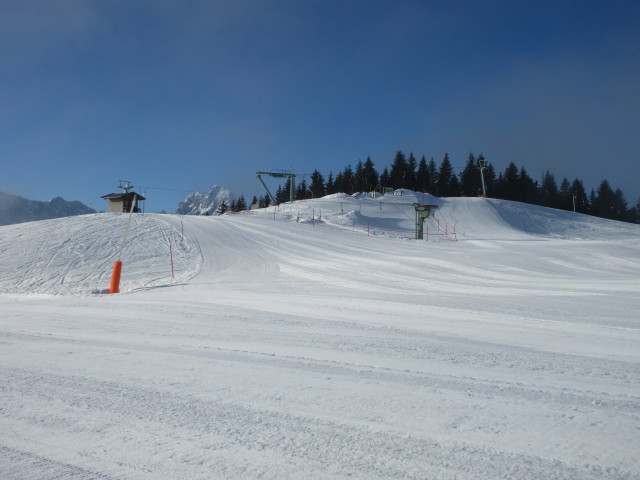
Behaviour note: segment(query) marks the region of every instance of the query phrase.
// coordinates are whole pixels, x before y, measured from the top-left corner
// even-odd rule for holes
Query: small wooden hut
[[[147,199],[136,192],[130,191],[132,192],[120,193],[111,193],[100,198],[108,200],[108,212],[129,213],[131,210],[133,203],[133,212],[138,214],[139,210],[138,202]]]

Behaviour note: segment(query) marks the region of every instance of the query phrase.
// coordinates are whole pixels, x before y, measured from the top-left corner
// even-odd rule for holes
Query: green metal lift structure
[[[262,184],[265,189],[267,194],[275,206],[279,203],[271,193],[262,178],[262,175],[266,175],[271,177],[280,178],[289,178],[290,196],[290,202],[293,202],[295,199],[295,183],[294,179],[297,174],[285,172],[256,172],[256,176]]]

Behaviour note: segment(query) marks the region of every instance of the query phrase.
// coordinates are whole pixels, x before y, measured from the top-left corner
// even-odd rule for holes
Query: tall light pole
[[[481,197],[486,197],[486,192],[484,176],[484,171],[486,168],[486,162],[484,158],[481,153],[478,159],[478,167],[480,171],[481,180],[482,186],[482,193]]]

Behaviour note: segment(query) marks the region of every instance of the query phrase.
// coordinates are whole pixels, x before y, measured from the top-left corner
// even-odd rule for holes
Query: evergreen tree
[[[380,185],[382,189],[389,187],[392,187],[391,177],[389,171],[387,167],[385,167],[380,177]]]
[[[368,157],[364,164],[364,190],[369,192],[375,190],[378,184],[378,174],[370,157]]]
[[[306,179],[303,178],[303,179],[298,185],[296,188],[295,197],[296,200],[303,200],[307,198],[307,193],[308,189],[307,186]]]
[[[452,174],[450,178],[449,189],[451,197],[452,196],[460,196],[460,186],[458,178],[458,176],[452,170]]]
[[[625,220],[626,221],[630,223],[640,223],[640,218],[639,213],[638,206],[640,206],[640,201],[636,206],[632,207],[627,210],[627,214]]]
[[[614,192],[607,181],[603,180],[597,190],[597,195],[592,203],[592,214],[599,217],[611,219],[616,218]]]
[[[329,173],[326,184],[325,189],[326,194],[328,195],[336,193],[335,183],[334,180],[333,174],[334,173],[330,172]]]
[[[351,165],[347,165],[347,166],[344,171],[345,187],[345,193],[351,194],[355,193],[354,178],[353,171]]]
[[[404,188],[414,191],[418,190],[417,189],[417,177],[416,175],[417,161],[413,153],[410,153],[407,162],[406,171],[404,177]]]
[[[366,191],[364,166],[363,161],[359,160],[356,166],[355,171],[353,175],[353,185],[356,192],[362,192]]]
[[[397,151],[393,162],[390,170],[390,174],[391,186],[396,189],[404,188],[406,173],[407,173],[408,165],[405,156],[401,151]]]
[[[496,183],[493,190],[494,192],[494,198],[497,198],[506,199],[505,192],[506,181],[502,172],[500,172],[496,180]]]
[[[587,213],[588,213],[595,216],[594,210],[595,212],[596,199],[596,195],[593,189],[592,188],[590,193],[589,200],[589,209]]]
[[[539,204],[548,207],[555,208],[559,208],[559,194],[556,182],[552,174],[547,170],[543,176],[542,182],[538,194],[538,198]]]
[[[223,215],[228,209],[228,207],[225,201],[223,201],[218,207],[215,212],[216,215]]]
[[[585,214],[590,212],[590,206],[584,186],[581,180],[576,178],[571,185],[570,191],[572,198],[572,208],[575,201],[575,211],[579,213],[585,213]]]
[[[527,203],[537,203],[538,197],[538,186],[536,182],[529,176],[524,167],[521,167],[518,177],[518,192],[516,200]]]
[[[571,186],[567,178],[564,177],[560,185],[558,196],[558,208],[569,211],[573,211],[573,197],[571,191]]]
[[[276,201],[278,204],[283,203],[289,201],[290,198],[289,193],[290,189],[290,185],[288,181],[286,181],[284,185],[284,187],[280,184],[276,192],[275,197]]]
[[[335,177],[334,183],[334,187],[335,193],[344,193],[344,183],[345,185],[343,172],[339,172]]]
[[[498,197],[508,200],[518,200],[519,192],[519,180],[518,169],[514,162],[510,162],[503,174],[500,175],[498,181]]]
[[[245,198],[243,194],[241,194],[240,197],[239,197],[235,207],[236,207],[235,211],[237,212],[246,210],[247,206],[246,207],[246,202]]]
[[[482,188],[480,176],[480,172],[477,161],[472,153],[470,153],[464,169],[460,174],[460,186],[461,194],[469,196],[476,196],[482,193]]]
[[[436,187],[438,179],[439,173],[436,163],[432,157],[429,163],[427,168],[428,172],[428,193],[435,194]]]
[[[493,196],[493,192],[495,188],[497,181],[494,166],[489,162],[487,162],[484,174],[485,186],[486,191],[488,196]],[[482,154],[479,156],[482,157]]]
[[[255,205],[260,203],[256,195],[254,195],[252,199],[251,206]]]
[[[429,177],[426,160],[423,154],[420,160],[416,174],[416,191],[423,192],[427,192],[429,189]]]
[[[440,165],[436,185],[436,196],[443,197],[454,196],[459,194],[459,185],[456,177],[453,171],[453,168],[449,159],[448,153],[445,153],[444,157]]]
[[[621,190],[618,187],[614,192],[613,203],[614,219],[624,221],[633,221],[628,219],[627,212],[628,205]]]
[[[326,193],[324,179],[320,172],[315,169],[311,176],[311,181],[310,190],[315,198],[323,197]]]
[[[351,165],[347,165],[343,171],[337,177],[336,175],[335,185],[337,192],[350,194],[354,193],[353,180],[353,173]]]
[[[627,209],[627,203],[621,190],[617,189],[613,191],[608,182],[603,180],[597,190],[597,194],[592,203],[592,215],[615,220],[633,221],[629,217]]]

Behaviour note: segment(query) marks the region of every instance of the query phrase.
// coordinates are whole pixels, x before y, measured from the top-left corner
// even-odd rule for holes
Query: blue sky
[[[548,169],[557,179],[580,177],[588,190],[606,178],[614,188],[621,188],[630,206],[640,198],[640,6],[637,1],[467,1],[231,0],[227,1],[167,0],[0,0],[0,126],[1,190],[43,201],[58,195],[102,210],[107,207],[100,196],[113,191],[121,178],[147,189],[147,211],[173,210],[189,191],[207,191],[216,183],[248,197],[263,194],[254,172],[290,168],[299,173],[338,171],[370,156],[379,170],[391,164],[397,149],[440,162],[447,151],[456,169],[462,169],[470,152],[481,153],[501,172],[512,160],[537,180]]]

